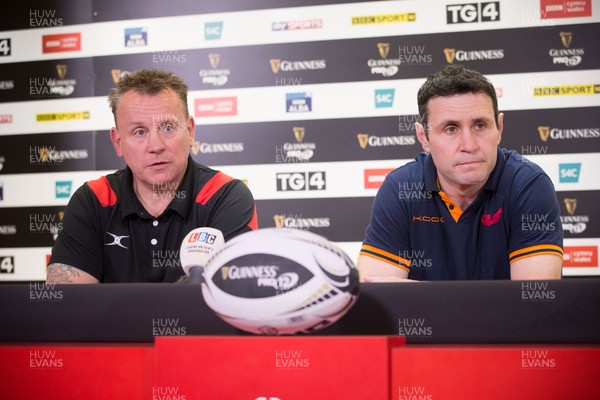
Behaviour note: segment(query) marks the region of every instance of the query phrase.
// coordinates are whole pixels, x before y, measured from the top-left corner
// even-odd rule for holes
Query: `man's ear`
[[[504,115],[503,113],[499,113],[498,116],[498,146],[500,143],[503,130],[503,123]]]
[[[121,148],[121,138],[119,133],[116,127],[112,127],[110,131],[110,138],[115,150],[118,157],[123,157],[123,154]]]
[[[195,121],[193,116],[189,114],[188,118],[187,125],[188,134],[190,142],[190,148],[193,147],[194,143],[195,133]]]
[[[430,153],[429,141],[428,139],[424,128],[423,125],[418,122],[415,122],[415,126],[416,134],[417,138],[421,144],[422,147],[425,152]]]

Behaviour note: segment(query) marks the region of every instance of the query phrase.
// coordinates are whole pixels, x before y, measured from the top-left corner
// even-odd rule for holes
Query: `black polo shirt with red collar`
[[[497,152],[497,162],[483,188],[476,198],[466,209],[462,210],[450,200],[438,185],[436,168],[430,154],[420,153],[415,160],[389,173],[377,194],[373,206],[371,218],[361,250],[361,255],[375,258],[407,271],[411,279],[424,280],[510,279],[510,264],[517,260],[541,254],[552,254],[563,258],[563,237],[559,206],[552,182],[542,169],[515,152],[499,148]]]
[[[63,228],[56,240],[49,263],[61,263],[76,267],[90,274],[102,282],[174,282],[184,274],[181,266],[179,252],[182,240],[187,233],[197,227],[212,227],[222,231],[226,240],[247,231],[257,229],[257,219],[253,196],[245,184],[218,171],[196,163],[189,157],[186,171],[180,187],[172,196],[172,201],[160,216],[154,217],[146,211],[133,191],[133,175],[128,167],[84,184],[75,192],[68,205],[62,221]],[[166,195],[157,191],[156,196]]]

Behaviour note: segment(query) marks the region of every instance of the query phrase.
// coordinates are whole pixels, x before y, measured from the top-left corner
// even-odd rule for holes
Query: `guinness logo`
[[[357,136],[358,141],[361,148],[364,149],[367,147],[369,135],[364,133],[358,133]]]
[[[67,65],[65,64],[57,64],[56,66],[56,70],[58,75],[60,79],[65,79],[65,78],[67,74]]]
[[[538,132],[542,141],[545,142],[547,141],[550,133],[550,127],[548,126],[538,126]]]
[[[389,53],[390,45],[389,43],[377,43],[377,45],[381,58],[386,59],[387,59]]]
[[[560,32],[560,35],[562,43],[565,48],[569,48],[572,42],[573,35],[572,32]]]
[[[62,222],[64,215],[64,211],[60,211],[58,212],[59,220],[61,220]]]
[[[42,147],[38,149],[38,153],[40,157],[41,162],[47,162],[49,157],[49,151],[47,147]]]
[[[275,225],[278,228],[283,228],[285,225],[285,215],[277,215],[277,214],[273,216],[273,217]]]
[[[194,141],[192,146],[191,147],[191,148],[193,155],[198,155],[200,151],[201,143],[198,141]]]
[[[293,131],[295,138],[298,143],[302,143],[303,139],[305,135],[305,128],[303,127],[293,127]]]
[[[575,198],[566,198],[563,200],[567,211],[569,215],[573,215],[575,212],[577,205],[577,199]]]
[[[448,63],[453,63],[454,60],[456,55],[456,49],[452,48],[445,48],[444,51],[445,56]]]
[[[212,68],[215,69],[218,67],[220,60],[220,55],[218,54],[213,53],[208,55]]]
[[[118,84],[121,78],[121,70],[119,69],[111,69],[111,73],[112,79],[115,84]]]
[[[269,60],[271,67],[272,71],[275,75],[276,74],[279,72],[281,65],[281,60],[279,59],[271,59]]]

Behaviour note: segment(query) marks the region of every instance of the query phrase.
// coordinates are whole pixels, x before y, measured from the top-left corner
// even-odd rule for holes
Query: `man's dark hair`
[[[183,103],[186,117],[188,116],[187,97],[188,86],[181,78],[170,72],[159,69],[140,69],[124,76],[110,92],[108,96],[109,104],[116,121],[116,111],[119,103],[122,97],[126,92],[133,91],[145,95],[156,95],[165,90],[170,89],[174,91]]]
[[[461,65],[450,64],[442,70],[428,76],[427,80],[419,89],[417,98],[418,102],[419,121],[424,127],[426,135],[428,135],[428,103],[431,98],[440,96],[443,97],[460,94],[475,93],[481,93],[486,94],[491,98],[492,102],[496,127],[498,124],[498,106],[495,88],[488,79],[480,73],[476,71],[468,69]]]

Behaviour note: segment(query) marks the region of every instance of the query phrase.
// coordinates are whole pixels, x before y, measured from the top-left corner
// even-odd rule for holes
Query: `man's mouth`
[[[461,166],[466,166],[473,165],[483,162],[479,160],[468,160],[470,161],[466,161],[460,162],[456,165]]]
[[[153,163],[152,163],[148,165],[149,167],[154,168],[158,168],[166,166],[168,163],[165,161],[158,161]]]

